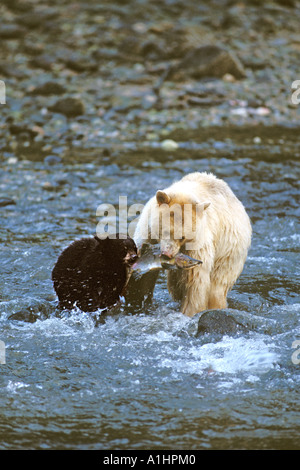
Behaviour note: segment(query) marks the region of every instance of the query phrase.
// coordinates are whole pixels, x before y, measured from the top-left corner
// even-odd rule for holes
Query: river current
[[[232,157],[232,153],[219,155],[199,156],[194,148],[190,156],[184,145],[168,158],[154,148],[143,151],[142,158],[126,156],[103,165],[99,158],[51,165],[44,162],[7,158],[2,164],[0,183],[1,197],[10,198],[14,203],[0,206],[1,269],[0,278],[0,338],[3,351],[0,367],[0,449],[300,449],[300,381],[299,214],[299,163],[296,157],[269,158],[267,150]],[[234,336],[196,335],[199,313],[191,319],[180,314],[178,305],[169,298],[164,272],[160,274],[151,307],[138,312],[119,312],[97,328],[89,315],[76,311],[58,314],[51,279],[52,268],[61,250],[76,238],[94,234],[98,220],[96,214],[98,205],[104,203],[118,205],[119,195],[127,196],[128,204],[145,203],[155,192],[191,171],[210,171],[225,180],[245,206],[253,225],[252,245],[243,273],[229,295],[229,313],[248,327],[248,331]]]

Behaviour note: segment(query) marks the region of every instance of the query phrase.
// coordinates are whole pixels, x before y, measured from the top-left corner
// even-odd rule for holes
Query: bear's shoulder
[[[189,182],[197,184],[209,193],[214,196],[218,195],[222,195],[226,197],[232,197],[233,193],[227,183],[223,180],[211,173],[203,172],[195,172],[189,174],[182,178],[181,182],[189,183]]]

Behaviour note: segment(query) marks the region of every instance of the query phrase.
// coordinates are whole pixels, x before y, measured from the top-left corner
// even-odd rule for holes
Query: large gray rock
[[[167,78],[178,79],[189,77],[199,79],[206,77],[211,77],[220,78],[229,73],[237,79],[245,78],[246,74],[243,66],[239,59],[232,53],[221,47],[213,45],[207,45],[205,46],[201,46],[187,53],[183,59],[169,70]]]
[[[233,316],[228,314],[223,311],[212,310],[203,313],[200,318],[198,324],[198,329],[196,335],[197,336],[203,335],[207,333],[209,334],[228,335],[232,335],[236,334],[240,332],[246,332],[247,328],[242,324],[237,321]]]

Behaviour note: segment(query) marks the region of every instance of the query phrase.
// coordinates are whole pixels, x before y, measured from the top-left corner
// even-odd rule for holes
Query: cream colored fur
[[[157,240],[161,245],[161,250],[173,257],[179,250],[194,258],[202,260],[203,264],[188,270],[173,270],[168,272],[168,289],[174,300],[180,301],[182,313],[190,316],[207,309],[221,309],[227,306],[227,294],[236,281],[243,269],[251,241],[251,227],[250,220],[242,204],[236,197],[225,182],[211,174],[195,172],[187,175],[150,199],[144,208],[136,227],[134,238],[139,250],[144,243],[150,242],[150,227],[167,203],[170,208],[174,204],[192,204],[194,215],[197,219],[197,230],[191,239],[174,240],[174,227],[171,223],[170,239],[164,240],[162,226]]]

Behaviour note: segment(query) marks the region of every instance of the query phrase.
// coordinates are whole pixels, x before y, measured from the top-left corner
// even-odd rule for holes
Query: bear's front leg
[[[227,287],[220,284],[212,283],[210,289],[208,303],[208,309],[223,309],[227,308],[227,293],[228,289]]]
[[[208,309],[208,305],[210,288],[210,274],[201,267],[199,268],[191,269],[180,273],[180,280],[177,279],[177,283],[173,285],[169,282],[168,284],[169,290],[174,300],[181,300],[181,312],[187,316],[191,317],[197,313]],[[180,293],[180,297],[179,299],[178,293]]]

